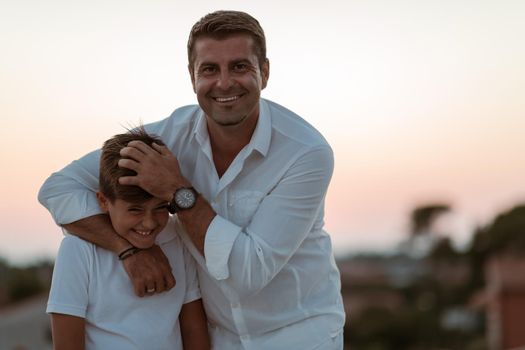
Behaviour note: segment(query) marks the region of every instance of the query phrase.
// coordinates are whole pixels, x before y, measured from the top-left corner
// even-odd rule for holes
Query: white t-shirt
[[[183,349],[178,318],[182,305],[200,298],[200,294],[194,260],[184,247],[175,229],[178,223],[171,217],[167,226],[157,237],[156,241],[168,258],[176,281],[175,287],[169,291],[141,298],[135,295],[132,283],[115,253],[105,250],[72,235],[67,235],[62,241],[55,264],[51,288],[46,312],[71,315],[86,318],[86,349]]]

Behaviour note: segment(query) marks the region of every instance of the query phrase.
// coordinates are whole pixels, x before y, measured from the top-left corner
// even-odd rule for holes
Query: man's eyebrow
[[[218,64],[210,61],[204,61],[199,63],[198,62],[198,66],[209,65],[216,65]]]
[[[252,63],[249,59],[245,58],[239,58],[241,59],[232,60],[231,63],[232,64],[245,63],[252,64]]]
[[[243,57],[241,58],[233,59],[228,62],[228,64],[245,63],[253,64],[252,63],[248,58]],[[198,67],[203,66],[215,66],[219,65],[218,63],[211,61],[202,61],[204,62],[197,63],[197,65]]]

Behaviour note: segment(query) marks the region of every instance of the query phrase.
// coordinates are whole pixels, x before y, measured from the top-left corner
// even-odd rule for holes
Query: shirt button
[[[238,303],[233,303],[231,304],[232,308],[239,308],[240,304]]]
[[[242,335],[240,338],[241,340],[246,341],[249,339],[249,335]]]

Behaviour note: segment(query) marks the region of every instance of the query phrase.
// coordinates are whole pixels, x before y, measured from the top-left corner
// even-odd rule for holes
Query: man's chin
[[[241,116],[234,118],[228,117],[224,117],[224,118],[220,116],[211,118],[216,124],[221,126],[224,127],[232,127],[237,126],[241,124],[246,120],[247,116],[248,115],[243,115],[245,116]]]

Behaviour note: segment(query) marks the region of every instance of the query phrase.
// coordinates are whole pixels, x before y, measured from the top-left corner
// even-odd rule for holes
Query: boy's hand
[[[155,245],[150,248],[141,251],[123,260],[124,267],[133,284],[135,292],[139,297],[163,292],[169,290],[174,287],[176,282],[171,270],[168,260],[158,245]]]

